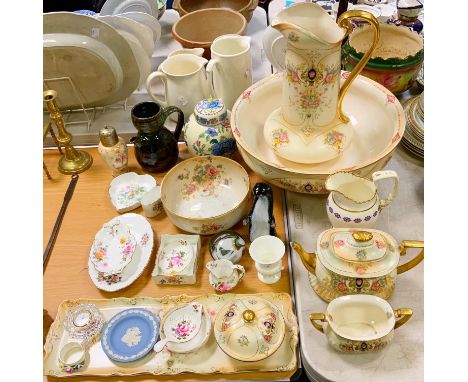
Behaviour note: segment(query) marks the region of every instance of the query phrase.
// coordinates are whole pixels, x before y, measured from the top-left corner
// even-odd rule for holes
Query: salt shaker
[[[128,171],[127,165],[128,163],[128,150],[124,139],[118,136],[114,127],[106,126],[100,130],[99,134],[100,142],[98,146],[98,151],[107,165],[112,168],[112,174],[114,177]]]

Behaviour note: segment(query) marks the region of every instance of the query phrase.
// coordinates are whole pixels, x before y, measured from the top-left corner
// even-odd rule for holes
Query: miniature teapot
[[[325,186],[330,193],[326,203],[327,213],[330,221],[335,228],[370,228],[374,226],[378,219],[382,209],[390,204],[397,194],[399,183],[399,179],[397,173],[388,169],[387,171],[377,171],[372,174],[372,181],[358,176],[348,172],[339,172],[332,174],[326,179]],[[382,199],[379,196],[375,181],[390,178],[394,181],[392,190],[386,198]]]
[[[239,265],[234,265],[230,260],[224,259],[217,260],[211,261],[205,265],[210,272],[209,277],[209,281],[213,288],[217,291],[221,292],[225,292],[229,291],[234,288],[241,279],[245,274],[245,270],[243,266]]]

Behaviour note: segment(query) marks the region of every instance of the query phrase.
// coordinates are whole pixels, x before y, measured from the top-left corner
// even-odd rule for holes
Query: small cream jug
[[[231,110],[236,100],[248,87],[252,85],[252,61],[250,51],[251,38],[247,36],[242,36],[234,34],[228,34],[216,38],[211,45],[211,59],[207,66],[207,71],[210,83],[212,83],[214,97],[222,99],[228,110]]]
[[[287,41],[287,47],[284,66],[281,106],[273,111],[264,122],[264,138],[276,155],[291,161],[301,163],[318,163],[337,158],[350,144],[354,130],[353,123],[342,111],[342,101],[353,80],[355,79],[367,62],[376,46],[380,35],[378,20],[368,12],[353,10],[343,13],[336,23],[320,5],[313,3],[299,3],[281,10],[271,22],[271,26],[283,34]],[[360,62],[341,85],[341,43],[353,29],[350,19],[356,19],[368,21],[374,29],[374,38],[370,48],[364,55]]]
[[[209,277],[209,281],[212,287],[217,291],[221,292],[225,292],[229,291],[235,287],[245,274],[245,270],[243,266],[238,264],[234,265],[230,260],[226,259],[220,259],[218,260],[210,261],[206,266],[210,272]]]
[[[200,100],[210,97],[210,88],[205,69],[206,59],[193,54],[178,54],[167,58],[162,62],[157,71],[150,74],[146,81],[146,85],[148,93],[154,101],[163,107],[172,106],[176,106],[181,109],[184,114],[185,121],[187,121],[195,106]],[[151,92],[151,84],[155,78],[160,78],[163,83],[165,91],[165,99],[158,97]],[[175,116],[170,119],[176,120]]]
[[[365,178],[360,177],[349,172],[339,172],[332,174],[326,179],[325,186],[330,193],[327,200],[326,205],[328,217],[334,228],[370,228],[374,226],[378,219],[382,209],[390,204],[396,196],[399,185],[399,179],[397,173],[390,170],[378,171],[372,174],[372,181]],[[383,199],[379,197],[378,191],[375,182],[378,180],[389,178],[393,180],[393,188],[387,197]]]

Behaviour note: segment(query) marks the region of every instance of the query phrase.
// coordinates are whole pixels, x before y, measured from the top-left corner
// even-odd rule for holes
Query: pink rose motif
[[[195,184],[192,183],[188,185],[186,191],[189,194],[193,193],[196,189],[196,188]]]
[[[394,95],[387,95],[387,103],[394,103],[396,98]]]
[[[288,141],[288,137],[286,133],[282,133],[280,136],[280,141],[282,142],[286,142]]]
[[[184,337],[188,335],[190,332],[191,328],[189,324],[187,323],[183,323],[179,325],[175,330],[176,335],[180,337]]]
[[[324,82],[328,84],[333,82],[334,81],[334,77],[333,74],[329,73],[330,74],[327,74],[324,80]]]
[[[240,137],[240,132],[237,127],[234,129],[234,133],[239,137]]]
[[[293,82],[298,82],[300,80],[299,76],[297,72],[293,71],[292,73],[291,71],[291,77]]]
[[[360,275],[364,274],[365,272],[365,268],[361,267],[357,267],[356,272]]]
[[[346,79],[350,76],[350,72],[348,71],[344,71],[342,72],[342,76],[345,80]]]
[[[339,240],[335,241],[335,244],[340,247],[344,246],[345,242],[344,244],[344,240]]]
[[[171,256],[171,262],[175,265],[179,265],[183,262],[182,261],[181,257],[177,256],[173,256],[172,258]]]
[[[216,168],[214,166],[210,166],[207,171],[208,175],[211,177],[212,177],[216,176],[217,172],[218,172]]]
[[[228,284],[224,283],[220,283],[218,287],[218,290],[221,292],[225,292],[230,290],[231,288]]]
[[[346,290],[346,286],[345,283],[341,282],[338,284],[338,288],[340,291],[344,291]]]
[[[379,283],[373,283],[371,287],[371,288],[373,291],[377,291],[381,288],[380,287]]]
[[[217,317],[216,316],[216,311],[215,310],[211,310],[210,312],[209,310],[209,314],[211,318]]]
[[[385,247],[385,244],[384,243],[380,241],[376,241],[376,245],[378,249],[381,249]]]

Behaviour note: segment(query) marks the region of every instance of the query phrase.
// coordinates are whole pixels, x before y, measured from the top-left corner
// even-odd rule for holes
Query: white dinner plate
[[[115,15],[124,13],[129,12],[142,12],[147,13],[151,15],[156,18],[158,17],[158,9],[156,0],[107,0],[101,8],[100,15]]]
[[[148,264],[150,259],[154,244],[154,237],[152,227],[146,218],[140,215],[132,213],[127,213],[116,217],[105,224],[110,226],[117,220],[129,226],[137,244],[137,246],[130,262],[123,270],[121,274],[121,280],[117,282],[109,284],[105,281],[99,279],[99,273],[94,266],[90,256],[88,261],[88,272],[91,279],[97,288],[105,291],[112,292],[120,290],[132,284],[141,274]],[[91,247],[90,255],[92,250]]]
[[[95,17],[77,14],[70,12],[56,12],[43,14],[43,34],[50,34],[62,33],[69,34],[74,34],[94,39],[111,49],[118,61],[124,73],[121,86],[115,86],[115,91],[110,92],[108,96],[103,97],[98,100],[84,104],[85,107],[93,107],[109,105],[125,99],[138,87],[140,78],[140,71],[136,59],[130,46],[124,37],[120,35],[116,29]],[[50,72],[50,68],[44,64],[43,73],[44,79],[57,78],[57,76],[64,77],[70,77],[78,91],[84,98],[93,97],[93,93],[98,91],[95,82],[92,87],[78,81],[82,70],[89,70],[85,66],[81,66],[79,71],[70,71],[69,68],[59,68],[59,71]],[[60,102],[60,107],[65,108],[78,108],[82,106],[76,103],[68,105],[63,103],[62,101],[67,95],[69,100],[71,96],[69,87],[63,89],[62,93],[56,86],[63,82],[55,81],[48,81],[47,85],[58,92],[58,98]]]
[[[136,59],[140,74],[139,85],[145,82],[147,78],[151,72],[151,62],[150,58],[146,53],[139,42],[137,38],[132,34],[128,32],[122,30],[118,32],[129,42],[129,43],[134,55]]]
[[[152,30],[153,34],[153,39],[154,45],[155,47],[160,39],[161,35],[161,26],[158,20],[154,17],[146,13],[142,12],[129,12],[118,15],[119,16],[134,20],[146,26]]]

